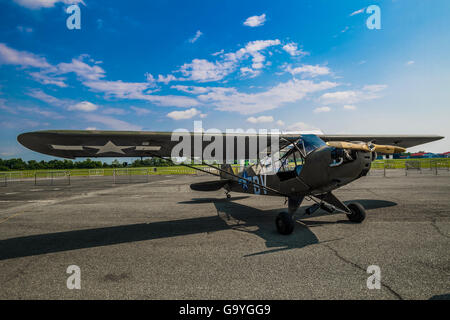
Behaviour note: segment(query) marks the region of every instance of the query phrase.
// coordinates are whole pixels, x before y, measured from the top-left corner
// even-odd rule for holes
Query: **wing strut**
[[[261,188],[275,193],[286,197],[290,197],[289,196],[274,189],[254,182],[255,181],[234,174],[209,164],[202,162],[202,164],[215,169],[223,173],[230,175],[235,178],[244,180],[251,184],[255,185]],[[184,166],[213,175],[221,177],[219,175],[211,172],[186,164],[182,164],[180,165]],[[170,158],[166,158],[156,155],[150,154],[151,157],[155,157],[164,160],[169,161],[173,164],[175,164]]]

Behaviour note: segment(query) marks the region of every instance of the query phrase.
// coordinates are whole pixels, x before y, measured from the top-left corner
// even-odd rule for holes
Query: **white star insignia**
[[[97,153],[95,154],[99,154],[111,152],[115,153],[124,154],[123,149],[126,149],[136,147],[134,146],[118,146],[113,143],[114,142],[109,141],[103,146],[84,146],[88,148],[93,148],[98,149]]]

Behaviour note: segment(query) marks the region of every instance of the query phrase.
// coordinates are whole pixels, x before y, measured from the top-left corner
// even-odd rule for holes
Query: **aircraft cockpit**
[[[292,143],[286,146],[284,149],[280,150],[280,167],[277,173],[281,181],[285,180],[290,179],[300,174],[304,164],[304,162],[308,154],[320,147],[326,146],[326,143],[321,139],[315,135],[311,134],[304,134],[306,135],[301,135],[299,139]]]

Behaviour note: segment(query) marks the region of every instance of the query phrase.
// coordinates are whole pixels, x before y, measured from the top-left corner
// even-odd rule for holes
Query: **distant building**
[[[417,153],[414,153],[410,155],[410,158],[439,158],[443,156],[441,154],[437,154],[428,152],[421,152]]]

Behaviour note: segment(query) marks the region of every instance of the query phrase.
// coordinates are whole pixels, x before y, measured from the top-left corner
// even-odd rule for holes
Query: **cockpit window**
[[[311,152],[318,148],[326,145],[326,143],[321,139],[315,135],[311,134],[307,134],[301,136],[297,143],[297,145],[300,149],[301,150],[303,149],[305,156],[309,154]]]
[[[318,148],[327,145],[324,141],[315,135],[311,134],[307,134],[301,136],[296,142],[289,145],[283,150],[280,151],[282,155],[281,159],[291,158],[294,157],[298,159],[304,158],[311,152]]]
[[[294,170],[297,166],[302,165],[303,165],[304,161],[304,157],[303,155],[298,149],[291,145],[292,146],[289,146],[287,151],[285,151],[285,152],[281,159],[280,171],[285,172]]]
[[[256,164],[252,166],[256,174],[260,174],[264,171],[264,174],[271,174],[276,173],[279,175],[283,173],[292,173],[293,178],[295,173],[299,175],[305,161],[306,156],[311,152],[318,148],[326,145],[326,143],[318,137],[312,134],[307,134],[305,135],[301,135],[296,141],[289,144],[279,151],[279,158],[265,157],[267,158],[262,159]],[[288,175],[282,179],[289,178],[292,176]]]

